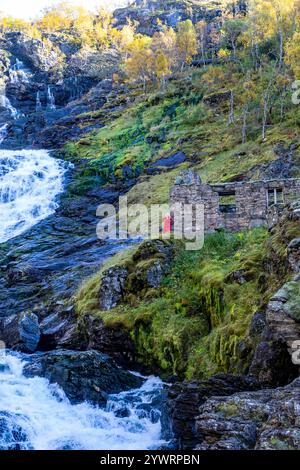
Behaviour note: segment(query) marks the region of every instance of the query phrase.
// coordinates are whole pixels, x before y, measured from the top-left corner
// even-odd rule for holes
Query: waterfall
[[[5,125],[0,126],[0,146],[4,140],[5,139],[7,134],[7,130],[8,124],[3,124]]]
[[[10,111],[11,115],[14,118],[12,119],[16,119],[20,116],[19,115],[18,111],[14,108],[10,102],[10,100],[6,97],[5,90],[1,90],[0,93],[0,106]]]
[[[9,71],[10,82],[16,84],[20,82],[23,82],[28,83],[29,81],[29,73],[28,69],[24,66],[24,63],[17,58],[16,57],[16,62]]]
[[[22,150],[18,151],[0,150],[0,243],[4,242],[22,233],[34,225],[54,212],[57,207],[57,195],[63,191],[63,176],[66,170],[61,162],[51,157],[47,151],[43,150]]]
[[[42,110],[42,106],[40,98],[40,92],[38,91],[36,95],[36,112],[40,112]]]
[[[100,408],[87,403],[72,405],[58,385],[49,383],[47,379],[39,377],[27,378],[22,374],[23,366],[27,356],[14,354],[7,354],[3,352],[0,364],[0,417],[1,421],[0,450],[120,450],[157,449],[162,447],[165,443],[161,438],[161,428],[160,411],[156,408],[155,403],[163,388],[163,384],[159,379],[151,377],[138,389],[110,396],[106,407]]]
[[[55,110],[56,108],[55,102],[55,98],[51,90],[51,88],[52,87],[48,86],[47,93],[47,105],[49,110]]]

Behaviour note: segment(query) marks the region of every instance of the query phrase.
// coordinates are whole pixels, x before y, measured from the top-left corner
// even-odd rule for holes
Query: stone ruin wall
[[[204,217],[205,231],[210,232],[220,229],[225,229],[229,231],[238,231],[268,224],[268,216],[270,208],[275,206],[279,207],[300,197],[300,179],[294,179],[246,182],[230,183],[218,184],[214,185],[202,184],[200,178],[194,173],[188,170],[182,175],[178,177],[174,186],[171,191],[171,205],[176,203],[195,204],[203,203],[205,210]],[[230,196],[234,199],[234,204],[222,204],[222,199]],[[277,204],[275,204],[275,197],[277,196]]]

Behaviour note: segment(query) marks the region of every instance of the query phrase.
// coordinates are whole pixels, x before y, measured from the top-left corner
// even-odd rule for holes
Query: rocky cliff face
[[[118,54],[113,50],[105,50],[101,53],[88,49],[80,48],[74,43],[63,41],[59,33],[53,34],[43,40],[32,38],[21,32],[12,32],[1,35],[0,40],[0,66],[2,73],[0,85],[0,127],[6,125],[5,148],[19,148],[33,146],[56,149],[69,140],[102,125],[101,121],[83,115],[92,111],[99,110],[107,100],[107,96],[112,90],[111,78],[114,71],[118,70]]]
[[[117,9],[114,13],[114,17],[118,26],[122,26],[127,24],[128,19],[138,23],[138,32],[145,34],[152,35],[161,28],[162,23],[174,28],[179,22],[189,19],[195,23],[203,19],[208,23],[218,23],[222,14],[222,2],[217,1],[210,4],[205,4],[205,2],[196,0],[182,0],[178,1],[170,0],[136,0],[127,8]],[[241,1],[236,4],[236,12],[246,10],[246,2]]]
[[[286,261],[292,275],[290,280],[277,292],[272,297],[266,309],[265,321],[265,325],[261,335],[261,340],[256,349],[250,369],[250,374],[254,375],[263,383],[267,385],[276,386],[287,383],[299,374],[299,365],[293,363],[292,356],[295,351],[296,343],[300,337],[300,314],[299,291],[299,267],[300,259],[299,238],[295,238],[286,246],[287,254]],[[300,215],[300,209],[299,202],[295,202],[284,210],[277,223],[278,224],[270,229],[275,231],[279,227],[283,228],[287,226],[289,222],[296,223],[299,227]]]
[[[286,247],[286,264],[290,271],[289,280],[270,300],[265,312],[258,312],[254,315],[250,329],[250,335],[257,345],[248,375],[244,377],[225,375],[215,376],[206,382],[193,382],[173,385],[169,392],[169,404],[173,425],[173,430],[182,448],[195,448],[199,450],[243,450],[250,449],[265,450],[300,449],[299,420],[299,403],[300,395],[299,370],[300,366],[299,353],[300,324],[299,281],[299,262],[300,258],[299,239],[295,237]],[[278,236],[281,231],[287,230],[291,222],[299,226],[299,203],[295,202],[284,209],[270,230]],[[270,263],[269,270],[283,268],[278,266],[278,260],[274,259]],[[272,260],[272,251],[270,247],[270,260]]]

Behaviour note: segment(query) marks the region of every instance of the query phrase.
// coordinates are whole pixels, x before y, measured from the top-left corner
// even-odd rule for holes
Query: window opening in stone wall
[[[268,207],[279,204],[283,204],[284,202],[283,190],[280,188],[276,188],[268,190]]]
[[[222,213],[236,213],[237,208],[236,205],[236,195],[235,191],[229,191],[225,192],[219,193],[219,211]]]

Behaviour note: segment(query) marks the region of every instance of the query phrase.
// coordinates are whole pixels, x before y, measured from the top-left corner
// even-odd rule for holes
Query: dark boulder
[[[181,151],[178,152],[168,157],[162,158],[156,161],[152,164],[152,167],[171,167],[169,168],[175,167],[185,162],[186,160],[186,155]]]
[[[85,333],[85,335],[88,339],[87,346],[88,349],[95,349],[109,355],[119,364],[123,366],[136,369],[137,365],[135,359],[136,356],[134,343],[129,334],[120,328],[111,328],[105,325],[100,317],[89,315],[84,318],[81,328]]]
[[[200,408],[199,415],[196,419],[195,431],[200,443],[195,448],[199,450],[300,450],[300,429],[298,424],[300,417],[299,401],[300,397],[300,382],[299,378],[291,384],[283,388],[252,391],[235,394],[229,397],[214,397],[210,399]]]
[[[104,354],[92,350],[84,352],[62,350],[52,351],[53,352],[34,354],[24,368],[24,375],[28,377],[40,376],[46,378],[52,383],[57,383],[64,391],[72,403],[79,403],[84,401],[88,401],[97,404],[102,404],[106,403],[108,394],[117,393],[131,389],[140,387],[144,380],[122,369],[115,364],[114,361]]]
[[[197,417],[199,413],[199,407],[204,404],[209,397],[216,396],[228,396],[240,391],[251,390],[256,390],[260,388],[259,383],[254,378],[220,374],[204,381],[197,381],[173,384],[169,389],[168,398],[168,403],[174,437],[178,440],[178,444],[181,449],[192,449],[199,441],[199,436],[197,435],[195,426]]]
[[[28,313],[24,313],[20,315],[14,315],[0,319],[0,337],[5,343],[7,348],[29,353],[36,351],[40,340],[40,330],[38,316],[30,312]]]

